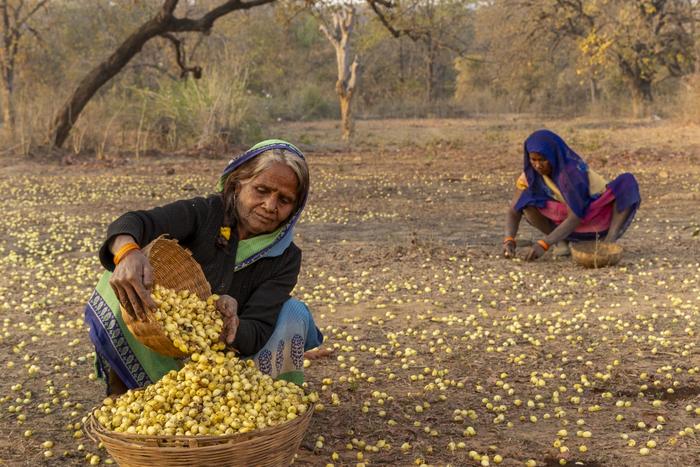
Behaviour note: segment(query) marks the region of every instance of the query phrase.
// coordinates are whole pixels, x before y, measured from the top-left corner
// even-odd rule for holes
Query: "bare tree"
[[[393,36],[397,38],[404,36],[409,38],[414,42],[422,44],[425,49],[426,89],[426,98],[428,102],[433,102],[437,97],[437,85],[439,74],[439,52],[448,52],[452,55],[470,61],[476,60],[466,54],[470,45],[470,38],[465,34],[470,17],[473,13],[475,4],[474,0],[410,0],[403,2],[397,2],[393,0],[366,0],[378,19]]]
[[[274,2],[277,0],[227,0],[222,2],[197,18],[179,17],[174,14],[180,0],[164,0],[162,5],[154,16],[143,24],[133,33],[104,61],[88,72],[56,116],[53,126],[53,144],[56,148],[62,146],[83,109],[98,90],[120,72],[148,41],[156,37],[163,37],[170,41],[175,48],[178,62],[184,74],[191,73],[196,77],[202,72],[196,67],[187,67],[184,63],[184,54],[181,49],[182,44],[172,33],[191,32],[209,33],[217,19],[236,10],[243,10]]]
[[[351,105],[357,83],[359,62],[356,54],[351,64],[350,59],[350,39],[356,20],[356,11],[354,5],[346,4],[332,12],[332,28],[323,23],[319,28],[333,46],[335,50],[338,74],[336,84],[336,92],[340,101],[342,139],[348,141],[353,133],[354,127],[351,114]]]
[[[0,46],[0,67],[2,86],[0,93],[0,99],[2,106],[2,113],[4,128],[10,132],[14,131],[15,119],[14,93],[15,89],[15,79],[17,56],[20,49],[20,43],[26,32],[38,37],[38,32],[28,23],[50,0],[40,0],[31,2],[21,1],[1,0],[0,5],[2,36]]]

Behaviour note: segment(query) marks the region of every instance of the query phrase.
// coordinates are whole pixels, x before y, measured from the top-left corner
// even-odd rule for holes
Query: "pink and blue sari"
[[[631,173],[623,173],[607,185],[606,190],[599,194],[591,195],[589,187],[588,166],[559,136],[548,130],[538,130],[528,137],[524,144],[524,171],[528,184],[515,205],[515,209],[520,212],[528,206],[532,206],[557,225],[564,221],[568,214],[567,206],[582,222],[567,239],[572,241],[589,240],[605,236],[609,228],[614,208],[621,212],[629,208],[629,213],[618,233],[618,238],[622,236],[634,219],[641,200],[638,183]],[[566,205],[555,200],[551,191],[540,174],[531,166],[529,155],[532,151],[544,156],[552,167],[551,177],[559,189],[566,202]]]

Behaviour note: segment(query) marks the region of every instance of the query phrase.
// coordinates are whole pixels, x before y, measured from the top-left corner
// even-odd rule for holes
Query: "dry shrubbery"
[[[684,89],[681,93],[679,100],[680,100],[680,111],[681,115],[685,120],[696,123],[700,122],[700,73],[697,73],[683,80],[683,85]]]
[[[115,151],[140,154],[154,150],[171,152],[180,149],[247,144],[267,135],[269,122],[338,119],[339,107],[334,88],[337,73],[334,52],[318,30],[319,22],[307,11],[291,11],[289,5],[234,12],[218,21],[210,35],[181,34],[188,66],[202,66],[202,80],[180,79],[171,44],[161,37],[150,40],[126,68],[95,95],[79,118],[65,146],[68,151],[97,154],[98,158]],[[591,48],[588,40],[564,39],[552,50],[550,37],[545,34],[529,37],[517,21],[504,21],[502,11],[525,20],[536,10],[515,10],[507,0],[487,2],[467,14],[453,2],[433,5],[435,16],[421,14],[422,2],[418,2],[411,22],[399,26],[426,32],[417,39],[392,37],[369,10],[361,9],[353,46],[360,56],[362,71],[353,113],[359,118],[407,118],[452,117],[478,114],[525,113],[558,117],[602,116],[628,116],[634,111],[629,83],[601,46]],[[51,120],[86,73],[115,50],[123,40],[162,6],[162,0],[135,2],[96,2],[88,0],[66,0],[59,5],[50,2],[35,14],[30,25],[36,36],[25,31],[20,42],[13,77],[15,120],[14,132],[6,124],[1,136],[5,154],[44,154],[36,148],[51,140]],[[655,69],[652,115],[699,122],[699,76],[683,76],[694,62],[690,35],[681,66],[671,74]],[[180,3],[178,14],[195,16],[218,2],[213,0]],[[25,1],[25,9],[37,1]],[[605,4],[624,5],[620,0]]]
[[[76,153],[91,152],[100,158],[112,147],[138,155],[154,148],[169,152],[184,147],[224,146],[232,142],[257,139],[265,115],[254,111],[257,98],[246,92],[247,77],[240,66],[225,61],[221,66],[213,68],[199,80],[178,80],[163,76],[153,88],[124,87],[114,86],[90,103],[78,120],[66,144],[66,148]],[[41,87],[30,96],[21,95],[18,100],[19,113],[14,134],[5,134],[6,147],[16,153],[29,154],[34,147],[44,145],[51,138],[51,119],[58,107],[52,89]]]

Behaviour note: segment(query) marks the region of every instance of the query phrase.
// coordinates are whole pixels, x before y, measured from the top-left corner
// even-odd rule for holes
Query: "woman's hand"
[[[131,307],[125,306],[125,308],[132,318],[140,320],[147,320],[147,312],[151,310],[155,310],[157,306],[152,297],[150,291],[153,284],[153,270],[146,256],[139,250],[134,250],[126,255],[115,268],[109,282],[120,302],[125,305],[131,303]]]
[[[229,347],[235,339],[239,324],[239,320],[237,312],[238,304],[235,298],[228,295],[221,295],[216,304],[217,309],[223,318],[223,327],[220,339],[223,342]]]
[[[503,248],[503,256],[506,258],[513,258],[515,255],[516,247],[516,243],[513,241],[508,241],[504,243]]]
[[[544,255],[545,251],[543,247],[537,243],[535,243],[526,251],[525,256],[525,260],[530,261],[535,260]]]
[[[516,210],[515,207],[524,190],[516,189],[514,195],[506,213],[506,220],[505,237],[503,245],[503,256],[506,258],[513,258],[515,255],[516,246],[515,237],[517,233],[522,216],[521,212]]]

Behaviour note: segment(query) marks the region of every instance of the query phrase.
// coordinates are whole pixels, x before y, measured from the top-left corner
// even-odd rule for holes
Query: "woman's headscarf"
[[[524,191],[516,205],[516,210],[521,210],[530,203],[542,208],[549,198],[547,188],[542,176],[535,170],[530,161],[529,154],[535,152],[545,157],[552,169],[550,176],[559,189],[567,204],[577,217],[583,218],[591,200],[587,164],[565,143],[563,139],[553,132],[548,130],[539,130],[529,135],[524,144],[524,171],[529,187]]]
[[[308,194],[308,186],[307,191],[302,194],[300,201],[296,210],[284,224],[274,232],[274,238],[264,235],[245,240],[247,242],[254,242],[254,253],[248,257],[236,262],[235,268],[236,272],[262,258],[281,255],[293,241],[294,233],[294,227],[300,216],[305,206]],[[277,139],[269,139],[256,144],[245,152],[230,160],[223,172],[217,184],[217,191],[222,192],[227,178],[235,170],[247,162],[269,150],[279,149],[288,151],[305,160],[303,153],[291,143]]]

